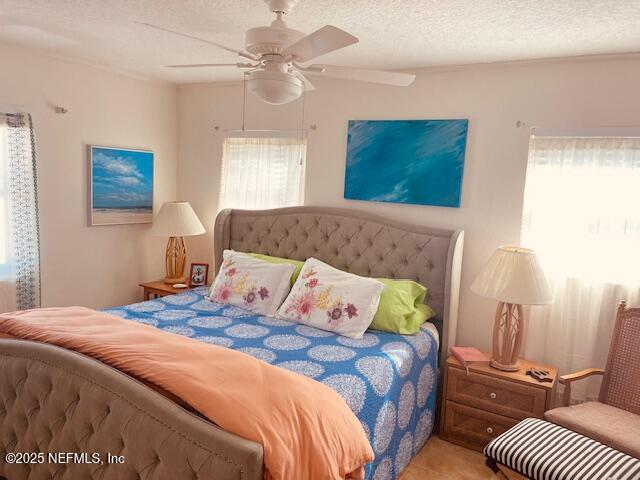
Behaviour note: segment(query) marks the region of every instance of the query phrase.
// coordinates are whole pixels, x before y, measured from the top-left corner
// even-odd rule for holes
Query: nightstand
[[[143,287],[143,300],[149,300],[155,298],[181,293],[189,290],[189,288],[183,288],[181,289],[173,288],[171,284],[167,284],[162,281],[155,281],[153,282],[141,283],[140,286]]]
[[[530,417],[543,418],[544,412],[553,406],[558,374],[557,368],[523,359],[520,359],[521,370],[514,372],[508,372],[495,369],[483,362],[469,365],[468,371],[451,355],[447,360],[445,367],[443,410],[440,427],[441,437],[446,440],[472,449],[481,451],[487,443],[524,419]],[[551,383],[539,382],[525,373],[530,368],[550,371]]]

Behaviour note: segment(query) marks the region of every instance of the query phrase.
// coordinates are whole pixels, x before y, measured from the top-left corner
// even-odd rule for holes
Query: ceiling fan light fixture
[[[248,80],[247,85],[250,92],[263,101],[275,105],[280,105],[292,102],[300,97],[303,91],[303,82],[295,76],[289,73],[277,71],[265,71],[257,70],[247,74]]]

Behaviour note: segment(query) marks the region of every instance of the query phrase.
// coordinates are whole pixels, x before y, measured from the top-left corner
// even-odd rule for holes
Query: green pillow
[[[429,319],[435,316],[435,312],[429,306],[424,304],[427,288],[411,280],[397,280],[381,278],[376,278],[386,286],[381,295],[378,309],[370,328],[400,334],[414,334],[418,332],[421,325]]]
[[[291,277],[290,282],[291,286],[293,286],[299,275],[304,264],[304,262],[296,260],[278,257],[271,256],[257,253],[248,253],[253,257],[270,263],[277,264],[281,264],[286,263],[294,265],[295,269]]]

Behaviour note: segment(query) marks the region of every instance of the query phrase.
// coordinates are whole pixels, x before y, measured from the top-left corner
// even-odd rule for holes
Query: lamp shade
[[[175,237],[199,235],[207,232],[188,202],[167,202],[162,205],[159,213],[154,220],[153,226],[151,231],[153,235]]]
[[[504,246],[497,249],[487,263],[482,271],[471,285],[471,290],[482,296],[494,299],[501,302],[524,305],[537,305],[551,303],[553,298],[550,288],[539,261],[534,251],[523,247]]]

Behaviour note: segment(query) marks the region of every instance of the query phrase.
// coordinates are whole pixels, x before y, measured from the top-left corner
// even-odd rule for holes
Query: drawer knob
[[[497,398],[497,394],[493,392],[491,392],[489,396],[492,400],[495,400]]]
[[[487,431],[488,434],[493,434],[493,428],[491,427],[487,427],[486,431]]]

